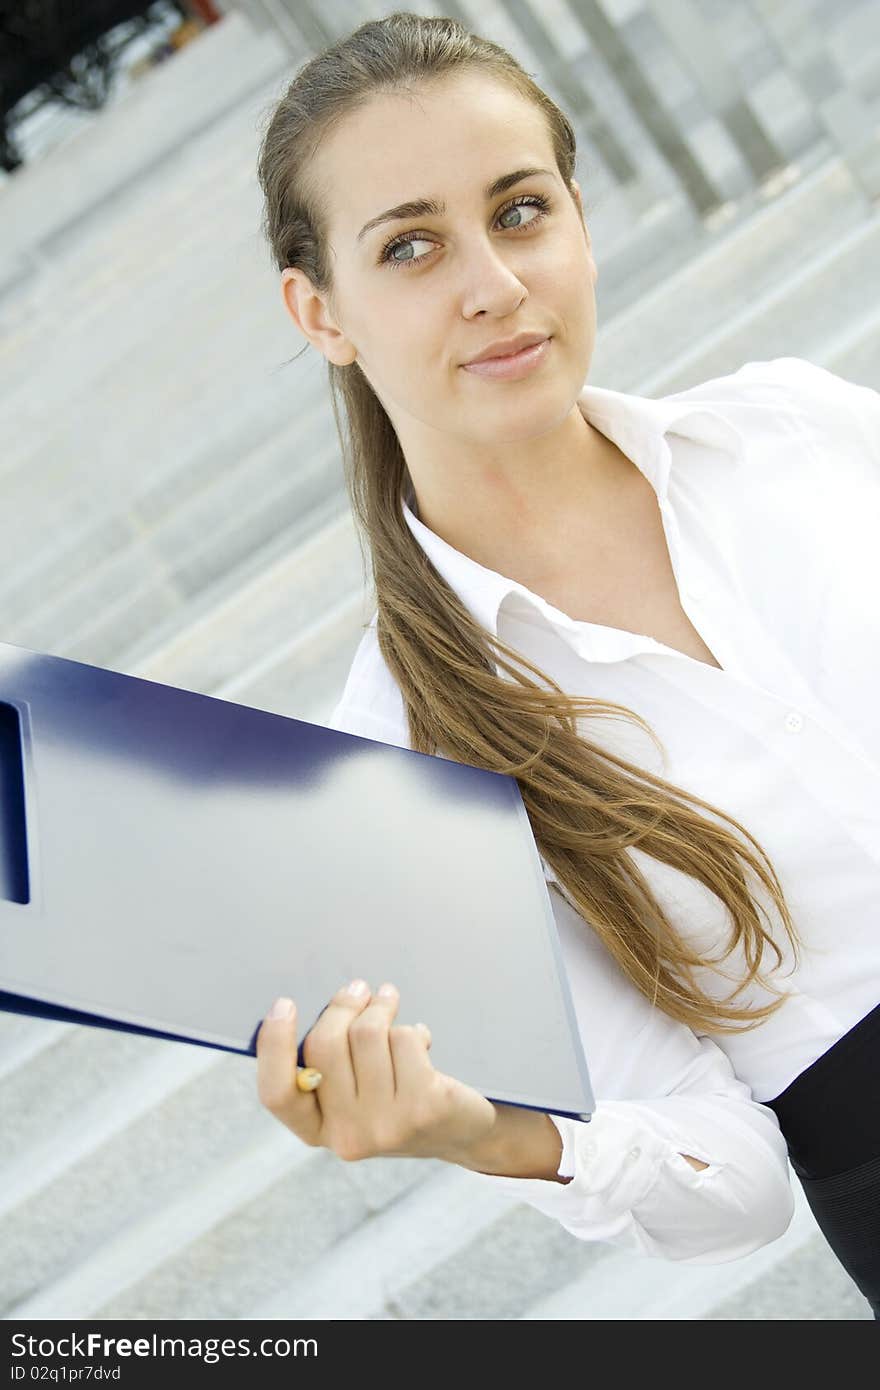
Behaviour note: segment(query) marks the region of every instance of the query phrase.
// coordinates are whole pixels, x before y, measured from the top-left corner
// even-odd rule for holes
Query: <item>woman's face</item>
[[[569,414],[588,373],[595,340],[595,267],[581,209],[560,178],[543,112],[506,85],[474,72],[419,85],[409,94],[378,95],[334,129],[319,146],[312,175],[328,213],[333,306],[316,296],[301,271],[286,270],[281,277],[286,305],[305,334],[333,362],[343,365],[356,360],[389,414],[405,452],[439,443],[441,435],[488,446],[532,438],[558,426]],[[551,335],[538,368],[517,380],[488,379],[461,366],[494,342],[528,332]],[[446,206],[384,218],[384,213],[419,198]],[[487,196],[487,186],[518,170],[542,170],[528,175]]]

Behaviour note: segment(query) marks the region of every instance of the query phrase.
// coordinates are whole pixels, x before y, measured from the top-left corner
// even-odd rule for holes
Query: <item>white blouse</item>
[[[570,1183],[477,1173],[471,1176],[543,1211],[580,1239],[606,1241],[656,1257],[696,1264],[731,1261],[782,1235],[794,1213],[786,1146],[769,1101],[880,1002],[880,395],[800,358],[749,362],[738,371],[655,401],[586,384],[579,397],[580,411],[637,465],[655,489],[683,609],[722,670],[643,635],[571,618],[526,587],[473,561],[422,524],[410,488],[403,516],[423,550],[478,622],[536,663],[570,693],[619,703],[641,714],[663,742],[665,761],[638,726],[602,717],[578,724],[590,737],[732,815],[757,839],[775,868],[804,947],[798,968],[767,892],[749,880],[786,961],[780,972],[768,950],[762,967],[787,994],[783,1007],[751,1032],[698,1034],[654,1008],[628,980],[542,860],[597,1104],[590,1123],[553,1115],[564,1145],[558,1173]],[[402,696],[378,649],[374,614],[362,637],[330,726],[409,748]],[[730,920],[721,902],[693,878],[629,849],[673,922],[704,954],[724,955]],[[701,987],[720,1000],[728,996],[746,965],[737,952],[700,975]],[[769,1001],[774,995],[753,985],[733,1002]],[[696,1171],[684,1153],[710,1165]]]

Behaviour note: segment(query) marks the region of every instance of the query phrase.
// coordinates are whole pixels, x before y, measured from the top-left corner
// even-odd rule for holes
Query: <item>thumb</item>
[[[296,1079],[297,1034],[297,1011],[294,1001],[286,997],[280,997],[263,1020],[257,1038],[257,1084],[259,1100],[271,1111],[282,1108],[287,1104]]]

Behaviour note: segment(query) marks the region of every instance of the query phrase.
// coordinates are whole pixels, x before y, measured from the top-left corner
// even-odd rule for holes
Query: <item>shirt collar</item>
[[[652,484],[661,502],[666,501],[671,454],[665,435],[674,433],[718,451],[732,462],[741,458],[744,445],[742,435],[724,415],[706,404],[669,397],[656,400],[587,384],[583,386],[577,402],[584,417],[595,425],[635,463]],[[424,552],[480,625],[497,637],[500,605],[512,594],[519,595],[526,607],[543,613],[552,612],[556,620],[565,619],[564,626],[581,630],[585,625],[565,617],[522,584],[487,568],[453,547],[424,524],[418,516],[414,492],[408,480],[402,505],[404,518]]]

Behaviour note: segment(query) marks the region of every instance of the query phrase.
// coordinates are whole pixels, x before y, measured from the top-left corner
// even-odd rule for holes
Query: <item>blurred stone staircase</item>
[[[259,233],[256,121],[280,91],[291,56],[232,13],[113,108],[113,115],[0,188],[0,640],[319,723],[330,716],[372,605],[344,487],[323,362],[313,351],[277,370],[300,346]],[[257,1103],[254,1059],[160,1040],[0,1014],[0,1309],[5,1319],[165,1318],[866,1319],[871,1312],[819,1234],[796,1180],[797,1214],[783,1238],[732,1265],[684,1267],[581,1242],[529,1207],[487,1193],[466,1171],[439,1162],[377,1159],[351,1165],[302,1145]],[[880,388],[880,303],[866,291],[880,263],[880,213],[841,159],[820,148],[772,200],[750,196],[722,231],[710,232],[679,202],[667,203],[652,219],[657,240],[673,242],[645,269],[646,221],[627,228],[627,200],[608,194],[595,218],[600,333],[589,379],[614,389],[659,396],[762,357],[803,355],[853,380]],[[186,137],[153,146],[145,118],[151,82]],[[45,202],[59,163],[88,171],[79,185],[69,176],[63,218]],[[632,275],[636,242],[642,248],[637,293]]]

